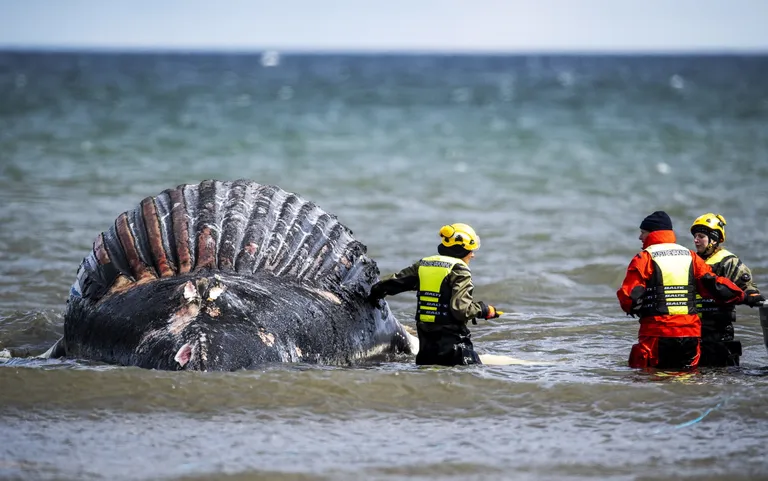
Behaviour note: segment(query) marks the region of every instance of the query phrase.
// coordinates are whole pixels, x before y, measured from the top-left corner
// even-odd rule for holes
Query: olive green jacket
[[[728,278],[744,291],[755,291],[760,292],[752,277],[750,270],[734,253],[732,257],[728,257],[719,263],[713,271],[716,275]]]
[[[452,293],[450,301],[450,311],[455,319],[466,324],[469,320],[480,317],[483,309],[481,303],[473,301],[473,293],[474,287],[472,282],[470,269],[462,264],[457,262],[447,277],[447,281],[452,288]],[[402,292],[418,290],[419,286],[418,270],[420,261],[418,261],[396,273],[384,277],[371,288],[371,296],[375,298],[382,298],[387,295],[394,295]]]

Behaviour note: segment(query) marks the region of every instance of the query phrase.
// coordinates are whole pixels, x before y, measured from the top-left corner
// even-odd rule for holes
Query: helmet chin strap
[[[719,246],[719,242],[713,241],[715,240],[710,239],[710,240],[703,254],[704,254],[703,258],[707,258],[711,256],[717,248]]]

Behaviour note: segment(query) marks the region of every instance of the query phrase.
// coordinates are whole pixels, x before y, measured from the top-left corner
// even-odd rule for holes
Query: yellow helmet
[[[719,214],[707,213],[696,218],[692,225],[690,230],[692,234],[699,232],[703,232],[709,235],[713,233],[717,233],[720,239],[715,241],[721,243],[726,240],[725,228],[726,222],[723,216]]]
[[[454,224],[442,226],[439,232],[442,240],[442,245],[449,247],[456,245],[458,245],[469,251],[472,251],[480,247],[480,239],[471,226],[463,223],[456,223]]]

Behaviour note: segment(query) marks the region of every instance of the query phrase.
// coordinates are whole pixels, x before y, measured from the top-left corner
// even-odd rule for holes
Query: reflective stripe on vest
[[[680,245],[671,243],[651,245],[644,250],[650,254],[654,264],[654,272],[646,287],[646,291],[643,298],[642,316],[693,314],[696,310],[694,301],[695,297],[695,292],[693,276],[693,263],[692,254],[690,250]]]
[[[696,299],[696,306],[700,316],[700,317],[723,310],[717,304],[715,300],[703,298],[697,292]],[[724,249],[720,249],[720,250],[708,258],[705,262],[712,267],[713,272],[717,275],[720,275],[720,263],[726,260],[736,256],[730,252]],[[727,316],[730,316],[730,311],[734,308],[730,305],[729,308],[724,309],[728,312]]]
[[[436,255],[424,258],[420,261],[418,271],[419,283],[416,319],[422,322],[450,323],[452,318],[449,307],[451,292],[443,288],[443,283],[455,265],[459,263],[468,267],[461,259],[445,256]]]

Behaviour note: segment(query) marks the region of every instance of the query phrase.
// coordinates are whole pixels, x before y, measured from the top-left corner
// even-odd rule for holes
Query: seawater
[[[741,367],[688,373],[642,372],[625,367],[639,325],[620,311],[615,295],[630,259],[639,250],[638,225],[644,216],[661,208],[671,215],[680,244],[693,246],[688,228],[695,217],[711,210],[727,217],[728,246],[751,268],[759,286],[768,278],[765,220],[768,216],[768,56],[528,56],[283,54],[275,65],[254,54],[0,52],[0,347],[7,355],[0,367],[0,479],[231,480],[412,479],[767,479],[767,356],[756,310],[738,306],[736,332],[745,347]],[[383,273],[393,272],[435,251],[441,224],[469,222],[481,236],[482,246],[471,265],[477,296],[509,314],[471,327],[478,351],[538,361],[540,365],[418,369],[408,357],[360,366],[269,365],[258,371],[226,373],[171,373],[69,361],[35,361],[62,333],[62,312],[79,262],[117,215],[169,187],[209,179],[249,178],[294,192],[333,213],[363,242]],[[415,297],[406,293],[387,299],[399,320],[413,327]]]

